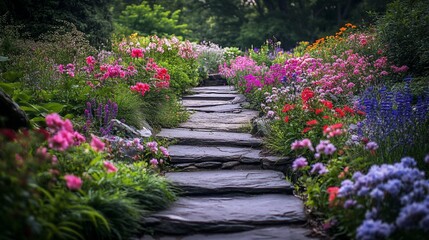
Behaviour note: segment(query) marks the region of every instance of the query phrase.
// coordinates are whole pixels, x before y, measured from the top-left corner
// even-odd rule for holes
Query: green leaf
[[[47,103],[42,105],[42,107],[46,109],[50,112],[56,112],[58,113],[62,111],[62,109],[67,105],[65,105],[58,103],[53,102],[51,103]]]
[[[0,88],[3,89],[4,92],[10,95],[13,95],[14,90],[19,88],[21,84],[22,83],[17,82],[11,83],[0,82]]]

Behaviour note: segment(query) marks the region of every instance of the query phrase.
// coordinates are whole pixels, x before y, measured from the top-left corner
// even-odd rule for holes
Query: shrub
[[[429,37],[427,34],[427,30],[429,27],[429,16],[426,11],[429,7],[429,2],[424,0],[410,0],[402,1],[396,0],[388,5],[386,13],[378,22],[377,28],[381,41],[386,45],[385,53],[392,62],[399,66],[404,65],[410,67],[410,71],[416,76],[426,76],[429,72]]]

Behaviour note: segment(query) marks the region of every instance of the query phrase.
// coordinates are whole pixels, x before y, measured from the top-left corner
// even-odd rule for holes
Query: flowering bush
[[[110,157],[110,161],[106,160],[108,156],[105,150],[105,143],[93,135],[89,144],[84,137],[74,130],[72,123],[68,120],[64,120],[57,114],[51,114],[46,117],[46,129],[17,132],[7,129],[1,129],[0,134],[0,185],[2,192],[0,199],[0,209],[3,215],[0,221],[0,229],[5,239],[39,239],[49,236],[60,239],[92,239],[129,238],[142,229],[139,222],[143,210],[154,210],[163,208],[174,199],[174,194],[165,180],[153,174],[151,168],[144,162],[134,162],[130,164],[121,163]]]
[[[203,42],[200,44],[194,44],[194,49],[198,56],[197,60],[199,64],[200,68],[199,70],[200,72],[200,76],[204,76],[208,74],[217,73],[219,69],[219,65],[225,61],[225,50],[218,45],[214,43],[210,42]]]
[[[367,174],[359,172],[354,173],[352,179],[343,180],[336,196],[333,201],[333,206],[337,209],[334,216],[351,235],[355,235],[356,239],[385,239],[390,238],[395,239],[402,236],[412,237],[412,239],[422,239],[429,229],[427,224],[429,213],[429,180],[425,177],[425,173],[420,170],[416,167],[416,161],[412,158],[406,157],[401,159],[401,163],[389,164],[375,165],[370,168]]]

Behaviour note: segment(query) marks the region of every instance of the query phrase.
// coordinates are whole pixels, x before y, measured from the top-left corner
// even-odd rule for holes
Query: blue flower
[[[398,228],[407,229],[416,228],[419,226],[419,222],[423,220],[429,215],[429,208],[423,203],[413,203],[411,204],[406,206],[401,209],[399,215],[396,220],[396,224]]]
[[[357,239],[364,240],[369,240],[384,239],[390,236],[394,228],[393,226],[383,222],[379,220],[375,221],[371,219],[367,220],[365,220],[361,226],[357,228]]]

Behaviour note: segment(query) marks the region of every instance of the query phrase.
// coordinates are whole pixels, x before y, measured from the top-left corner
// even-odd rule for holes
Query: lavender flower
[[[158,150],[158,146],[157,142],[153,141],[154,142],[150,142],[146,143],[146,146],[153,152],[157,152]]]
[[[323,163],[315,163],[312,167],[311,171],[309,172],[313,173],[317,173],[316,172],[320,175],[322,175],[328,172],[327,168],[325,167]]]
[[[304,157],[300,157],[298,158],[293,162],[292,166],[294,171],[296,171],[297,170],[305,167],[309,165],[308,164],[307,160]]]
[[[365,220],[362,225],[358,227],[356,238],[362,240],[373,240],[384,239],[390,236],[394,228],[392,225],[385,223],[379,220],[375,221],[370,219],[371,220]]]
[[[370,151],[374,151],[379,148],[378,144],[376,142],[370,141],[372,142],[369,142],[366,144],[365,149]]]

